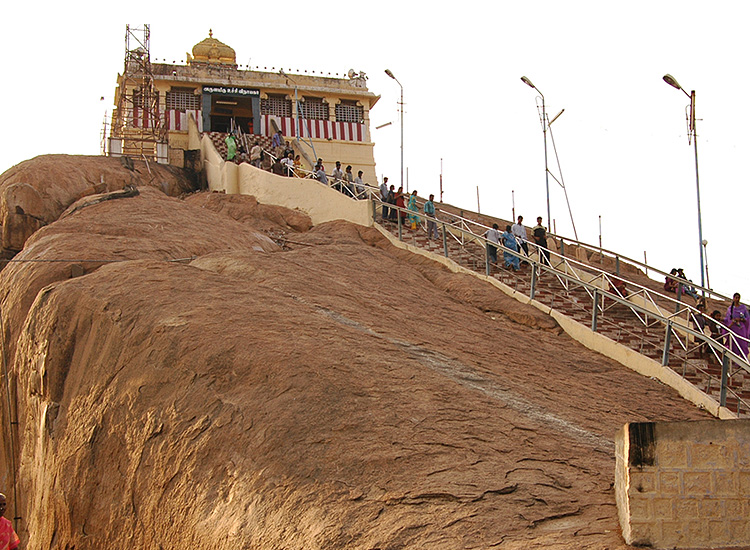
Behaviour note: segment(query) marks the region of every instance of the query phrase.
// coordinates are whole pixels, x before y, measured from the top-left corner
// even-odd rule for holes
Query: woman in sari
[[[419,208],[417,204],[417,190],[414,190],[409,197],[408,206],[408,210],[412,212],[418,212]],[[420,218],[415,214],[409,214],[409,219],[412,229],[416,229],[417,226],[420,222]]]
[[[511,231],[511,226],[506,224],[506,229],[501,237],[503,246],[507,249],[517,252],[520,250],[515,236]],[[503,255],[505,268],[513,268],[515,272],[520,270],[520,261],[518,256],[504,250]]]
[[[728,330],[732,332],[736,337],[729,336],[729,340],[727,344],[733,352],[742,357],[747,358],[748,354],[748,337],[750,337],[750,314],[746,306],[740,303],[740,294],[736,292],[733,296],[733,300],[725,315],[724,323]]]
[[[399,187],[399,188],[395,195],[394,194],[395,205],[400,208],[405,208],[406,206],[403,191],[403,187]],[[395,209],[391,211],[394,214],[397,212],[399,220],[403,221],[406,215],[402,210],[395,210]],[[392,217],[396,218],[395,215]]]

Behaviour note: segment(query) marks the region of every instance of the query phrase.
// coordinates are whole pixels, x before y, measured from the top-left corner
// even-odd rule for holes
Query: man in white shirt
[[[538,248],[540,262],[550,266],[550,254],[547,242],[546,229],[542,224],[543,219],[540,215],[537,219],[537,225],[532,230],[532,236]]]
[[[527,240],[527,235],[525,227],[522,225],[523,217],[519,215],[517,223],[513,224],[511,228],[511,232],[516,238],[520,247],[524,252],[524,253],[528,258],[529,254]],[[524,261],[520,263],[524,264],[529,265],[527,261]]]
[[[487,245],[487,250],[491,263],[497,263],[497,246],[493,245],[500,245],[501,234],[498,225],[495,223],[492,228],[487,230],[484,235],[488,242]]]
[[[285,175],[288,177],[293,177],[293,172],[294,164],[293,153],[289,153],[288,156],[282,159],[281,162],[285,169]]]
[[[354,178],[354,182],[357,195],[359,199],[365,198],[365,187],[364,183],[362,179],[363,171],[359,170],[356,178]]]
[[[257,141],[253,145],[250,152],[250,158],[251,164],[257,168],[260,168],[261,164],[261,148]]]
[[[333,187],[337,190],[343,192],[342,185],[342,181],[344,177],[344,173],[341,167],[341,162],[336,160],[336,166],[331,175],[333,182]]]
[[[380,186],[380,190],[381,200],[384,203],[382,207],[382,220],[384,221],[389,219],[389,208],[385,205],[388,201],[389,188],[388,187],[388,177],[384,177],[382,182]]]
[[[315,178],[323,184],[328,185],[328,179],[322,164],[318,163],[315,168]]]

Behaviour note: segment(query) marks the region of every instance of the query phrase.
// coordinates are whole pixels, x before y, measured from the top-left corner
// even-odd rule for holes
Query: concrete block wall
[[[619,516],[624,538],[628,544],[661,548],[750,547],[750,420],[709,420],[695,422],[627,423],[616,436],[616,457],[615,490]]]

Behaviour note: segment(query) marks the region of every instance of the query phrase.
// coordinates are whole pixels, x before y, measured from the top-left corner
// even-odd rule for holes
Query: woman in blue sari
[[[506,224],[506,229],[501,237],[503,246],[507,249],[517,252],[519,251],[518,243],[517,243],[516,238],[511,232],[511,226]],[[520,262],[519,257],[505,250],[503,254],[505,268],[513,268],[515,272],[520,270]]]

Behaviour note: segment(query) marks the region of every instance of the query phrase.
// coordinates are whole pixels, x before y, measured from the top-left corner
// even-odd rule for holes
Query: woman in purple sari
[[[732,351],[744,358],[748,357],[748,339],[750,336],[750,313],[745,305],[740,303],[740,294],[735,292],[732,303],[727,310],[724,320],[724,323],[730,331],[740,338],[731,338],[731,342],[726,343],[731,346]]]

